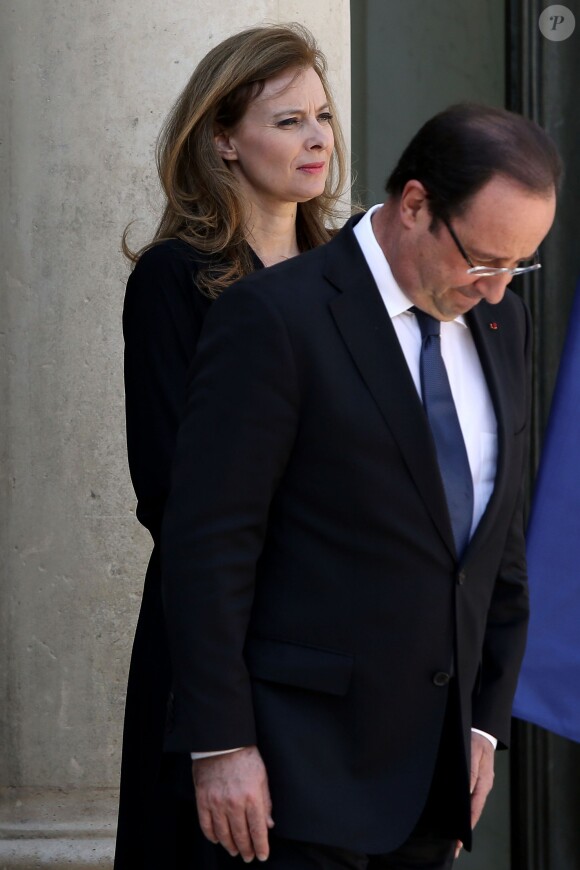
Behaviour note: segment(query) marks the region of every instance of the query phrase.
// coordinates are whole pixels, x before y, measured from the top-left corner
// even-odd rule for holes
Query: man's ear
[[[237,150],[230,134],[226,130],[222,130],[215,133],[214,138],[216,149],[221,158],[227,161],[233,161],[238,159]]]
[[[410,227],[417,223],[418,220],[427,216],[431,220],[427,190],[420,181],[412,179],[406,183],[401,194],[399,205],[401,220],[405,226]]]

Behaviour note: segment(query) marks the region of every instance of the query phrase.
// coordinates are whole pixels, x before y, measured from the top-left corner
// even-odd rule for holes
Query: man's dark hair
[[[495,175],[502,175],[518,183],[531,192],[541,195],[558,188],[562,172],[562,164],[555,144],[546,132],[534,122],[522,116],[506,110],[473,103],[459,103],[439,113],[424,124],[406,148],[386,184],[386,191],[393,197],[400,196],[407,182],[412,179],[420,181],[427,191],[434,220],[451,217],[460,213],[475,194]]]

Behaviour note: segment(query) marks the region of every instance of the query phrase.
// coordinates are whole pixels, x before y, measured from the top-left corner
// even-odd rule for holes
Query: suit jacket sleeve
[[[298,410],[297,380],[291,344],[284,323],[266,294],[262,296],[243,281],[226,290],[208,314],[197,352],[183,420],[178,437],[170,494],[164,519],[162,538],[162,568],[164,601],[174,676],[175,701],[172,727],[165,744],[170,751],[210,751],[256,743],[250,684],[242,653],[251,611],[257,564],[261,553],[272,495],[287,463],[295,436]]]

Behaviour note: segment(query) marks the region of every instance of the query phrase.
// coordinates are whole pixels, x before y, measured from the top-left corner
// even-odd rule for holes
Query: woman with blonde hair
[[[168,117],[158,140],[157,165],[165,197],[164,211],[152,241],[135,254],[128,248],[126,232],[122,248],[135,265],[128,282],[123,315],[127,435],[130,471],[137,498],[137,518],[152,534],[154,547],[148,567],[131,662],[126,706],[115,870],[211,868],[217,860],[215,850],[198,831],[189,757],[163,754],[164,732],[171,724],[171,668],[162,610],[159,538],[177,430],[185,397],[187,375],[208,306],[221,292],[247,273],[306,251],[328,240],[338,220],[339,199],[345,184],[344,148],[326,75],[327,64],[310,33],[298,24],[252,27],[221,42],[201,60]]]

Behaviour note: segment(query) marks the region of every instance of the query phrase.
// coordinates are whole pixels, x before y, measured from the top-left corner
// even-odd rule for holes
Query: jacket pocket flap
[[[252,637],[247,640],[245,653],[247,665],[250,673],[254,678],[286,684],[310,690],[342,696],[347,692],[351,677],[354,659],[352,655],[288,642]]]

